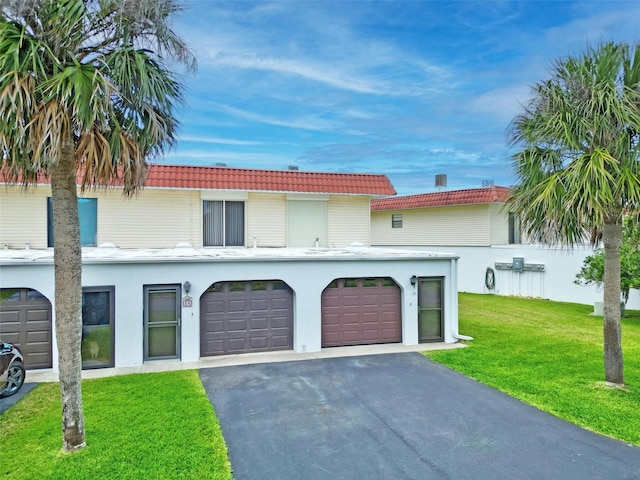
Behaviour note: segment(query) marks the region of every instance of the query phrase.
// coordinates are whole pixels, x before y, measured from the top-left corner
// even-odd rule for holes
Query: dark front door
[[[418,303],[419,309],[419,342],[434,342],[443,340],[443,279],[439,277],[429,278],[429,277],[419,279]]]
[[[181,310],[180,301],[181,285],[152,285],[144,286],[144,299],[145,349],[144,360],[180,358],[180,340]]]

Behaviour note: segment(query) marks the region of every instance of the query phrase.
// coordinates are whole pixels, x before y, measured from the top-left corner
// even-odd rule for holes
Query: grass
[[[57,383],[39,385],[28,395],[0,417],[0,477],[51,479],[159,479],[190,478],[224,480],[232,478],[226,449],[217,418],[201,384],[196,370],[161,373],[130,375],[83,381],[83,386],[87,447],[73,454],[61,454],[61,431],[59,387]]]
[[[424,353],[429,357],[483,383],[505,392],[538,408],[586,428],[640,446],[640,311],[627,311],[627,317],[622,319],[622,333],[626,389],[615,389],[604,386],[602,317],[591,316],[592,307],[585,305],[489,295],[459,294],[459,332],[475,337],[469,348]]]

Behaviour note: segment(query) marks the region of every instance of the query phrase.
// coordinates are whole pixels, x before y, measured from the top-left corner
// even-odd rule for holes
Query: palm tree
[[[0,0],[0,147],[3,156],[2,171],[5,180],[19,182],[26,187],[42,176],[51,179],[53,206],[56,335],[59,353],[59,371],[62,406],[62,447],[64,451],[76,450],[86,445],[81,389],[81,254],[77,200],[77,180],[81,189],[119,185],[130,195],[144,183],[147,159],[160,155],[175,142],[177,125],[173,110],[181,100],[181,86],[169,69],[168,60],[195,68],[195,60],[183,42],[169,27],[169,18],[180,8],[173,0]]]
[[[622,43],[603,43],[581,55],[560,60],[553,65],[550,79],[536,84],[530,101],[512,122],[510,132],[511,143],[521,150],[513,156],[514,166],[519,182],[512,192],[513,209],[521,216],[523,227],[532,239],[545,243],[568,246],[584,243],[595,229],[601,231],[605,257],[604,290],[604,362],[606,382],[620,385],[624,383],[620,320],[620,249],[622,241],[622,223],[624,214],[636,211],[640,203],[640,45],[632,47]]]

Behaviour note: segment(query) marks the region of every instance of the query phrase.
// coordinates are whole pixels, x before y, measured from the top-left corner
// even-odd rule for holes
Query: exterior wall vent
[[[445,174],[437,174],[435,177],[435,186],[438,187],[446,187],[447,185],[447,175]]]

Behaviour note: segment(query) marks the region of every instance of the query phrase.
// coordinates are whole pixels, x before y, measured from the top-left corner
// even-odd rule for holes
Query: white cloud
[[[525,104],[530,95],[530,88],[523,85],[515,85],[493,90],[478,96],[470,102],[470,111],[481,114],[487,114],[502,122],[510,122],[516,115],[522,111],[522,104]]]
[[[263,142],[244,140],[221,138],[204,136],[184,135],[180,137],[181,142],[182,141],[198,143],[221,144],[228,145],[249,146],[262,145]]]
[[[225,163],[231,167],[249,168],[260,165],[266,168],[278,168],[296,161],[291,155],[281,154],[259,153],[218,152],[206,150],[181,150],[169,152],[164,158],[174,160],[187,160],[187,163],[193,165],[212,165],[216,163]]]
[[[228,105],[218,104],[220,109],[231,115],[255,122],[291,128],[318,131],[330,131],[339,128],[339,125],[331,121],[321,119],[311,115],[295,118],[283,119],[252,112]]]

